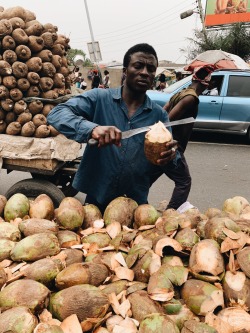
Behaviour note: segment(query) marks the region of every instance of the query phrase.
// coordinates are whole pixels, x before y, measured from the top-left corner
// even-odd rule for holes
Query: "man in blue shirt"
[[[98,146],[86,146],[83,157],[73,182],[73,187],[87,195],[85,202],[95,204],[103,211],[110,201],[119,196],[125,195],[133,199],[139,204],[147,203],[147,199],[151,181],[150,176],[160,170],[164,173],[164,168],[175,168],[178,162],[175,150],[176,142],[166,143],[166,150],[162,154],[162,158],[158,160],[158,165],[151,164],[144,155],[144,143],[145,133],[138,134],[128,139],[121,140],[121,131],[152,125],[159,121],[164,122],[169,120],[166,112],[158,105],[149,99],[145,92],[152,86],[158,64],[157,55],[153,47],[147,44],[137,44],[129,49],[125,54],[123,64],[125,70],[126,78],[122,87],[115,89],[93,89],[54,107],[47,117],[48,122],[68,138],[84,144],[91,138],[98,140]]]

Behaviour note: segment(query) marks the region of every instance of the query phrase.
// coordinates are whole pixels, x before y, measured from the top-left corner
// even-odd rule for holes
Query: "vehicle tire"
[[[55,208],[57,208],[61,202],[65,197],[63,193],[57,186],[50,182],[46,180],[36,179],[25,179],[20,181],[15,184],[7,191],[5,195],[8,200],[12,195],[13,195],[17,193],[21,193],[28,197],[30,199],[34,199],[41,194],[47,194],[52,200],[54,204]]]
[[[250,143],[250,128],[249,126],[246,136],[246,141],[249,145]]]

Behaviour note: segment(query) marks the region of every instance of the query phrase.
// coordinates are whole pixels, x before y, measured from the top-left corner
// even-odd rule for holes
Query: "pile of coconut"
[[[66,55],[69,48],[69,38],[57,32],[59,28],[50,23],[43,24],[38,21],[35,14],[24,8],[18,6],[5,9],[0,6],[0,133],[30,137],[34,136],[39,138],[56,135],[57,133],[51,126],[47,126],[46,116],[54,106],[50,101],[45,102],[40,100],[36,100],[37,97],[50,100],[56,99],[71,93],[70,86],[70,72]],[[32,102],[26,102],[28,98],[33,98]]]
[[[182,213],[172,209],[160,211],[150,204],[139,205],[132,199],[125,197],[117,197],[107,206],[103,215],[96,206],[89,204],[83,205],[75,198],[67,197],[62,200],[59,207],[55,208],[52,200],[45,194],[40,195],[32,201],[19,192],[8,199],[0,195],[0,332],[31,333],[80,333],[84,332],[105,333],[236,333],[250,333],[250,205],[246,198],[238,196],[225,200],[222,209],[208,208],[203,214],[196,208],[192,208]]]

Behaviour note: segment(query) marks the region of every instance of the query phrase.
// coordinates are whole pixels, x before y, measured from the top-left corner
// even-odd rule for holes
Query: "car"
[[[195,122],[193,130],[195,131],[218,132],[232,134],[242,135],[246,136],[247,142],[250,143],[250,70],[222,69],[216,70],[212,73],[212,78],[217,82],[218,94],[217,96],[205,95],[199,95],[199,108],[198,115]],[[171,85],[162,92],[159,92],[155,90],[148,90],[147,95],[154,101],[163,107],[175,93],[187,87],[191,84],[192,74]]]

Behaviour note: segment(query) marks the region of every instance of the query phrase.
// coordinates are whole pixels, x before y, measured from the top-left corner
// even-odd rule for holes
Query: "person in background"
[[[157,54],[152,46],[144,43],[132,46],[124,55],[123,65],[125,69],[126,79],[123,86],[117,88],[89,90],[70,99],[65,103],[59,104],[52,109],[47,118],[48,123],[55,127],[58,131],[67,137],[80,143],[86,143],[90,138],[97,139],[98,146],[86,145],[82,159],[73,181],[73,187],[79,191],[87,194],[85,202],[96,205],[103,212],[108,204],[117,197],[125,195],[140,204],[148,203],[148,195],[151,184],[151,176],[158,170],[162,172],[169,168],[174,169],[178,166],[179,156],[175,151],[176,141],[166,143],[165,151],[161,152],[161,158],[157,161],[157,165],[152,164],[146,159],[143,148],[145,137],[145,133],[138,134],[128,139],[121,139],[121,132],[154,124],[160,121],[164,123],[168,121],[168,114],[147,96],[146,92],[152,85],[158,64]]]
[[[81,80],[80,89],[85,90],[87,88],[87,84],[82,76]]]
[[[178,120],[190,117],[196,118],[198,111],[199,97],[208,86],[211,79],[211,74],[215,69],[213,65],[205,65],[207,66],[200,67],[195,70],[192,77],[192,82],[189,87],[178,92],[171,97],[168,103],[164,107],[168,114],[170,121]],[[165,173],[170,179],[174,181],[175,185],[171,198],[166,209],[171,208],[178,209],[182,204],[186,202],[191,188],[191,178],[188,165],[185,158],[184,153],[191,135],[194,123],[184,125],[174,126],[172,130],[174,140],[178,141],[178,151],[180,152],[181,158],[180,167],[175,169],[168,169]]]
[[[103,85],[106,90],[107,89],[110,87],[110,82],[109,71],[105,70],[104,71]]]
[[[217,83],[215,79],[211,79],[211,81],[209,83],[208,87],[203,91],[202,95],[218,96],[219,94],[217,86]]]
[[[181,80],[182,78],[182,73],[180,72],[176,72],[176,82]]]
[[[92,84],[91,87],[92,89],[97,88],[99,87],[100,83],[100,78],[98,70],[94,69],[96,70],[93,70]]]
[[[80,88],[82,76],[82,73],[80,72],[78,72],[78,74],[76,78],[75,77],[75,82],[76,88]]]
[[[156,88],[156,90],[163,91],[166,87],[166,77],[164,73],[161,73],[159,76],[158,82],[159,80],[159,82]]]

